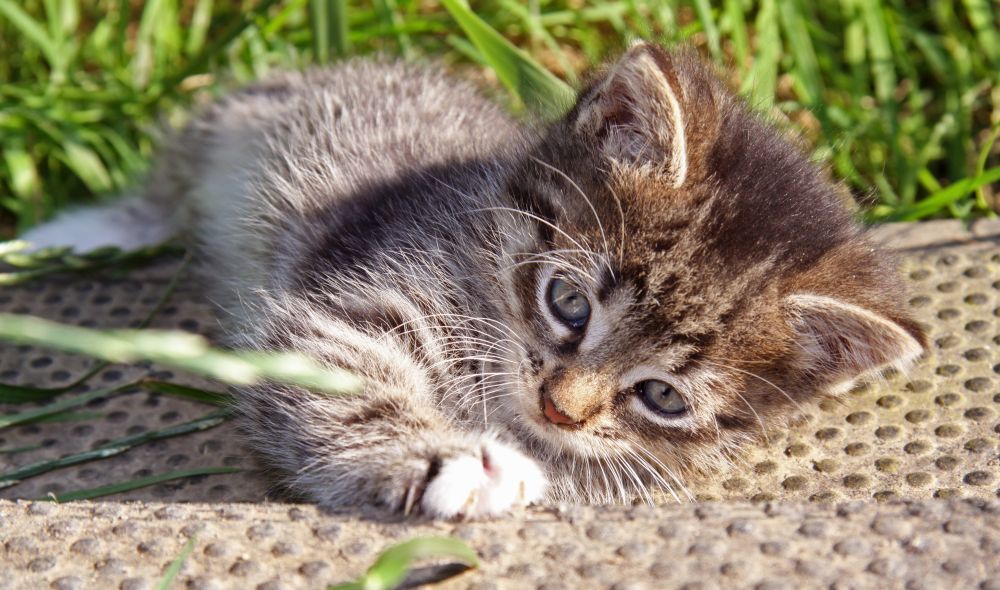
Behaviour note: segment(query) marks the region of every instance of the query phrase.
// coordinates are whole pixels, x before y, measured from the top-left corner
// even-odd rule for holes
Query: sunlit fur
[[[288,74],[235,94],[204,111],[177,139],[162,157],[148,189],[150,207],[175,211],[175,222],[195,245],[206,286],[234,346],[301,351],[366,378],[365,391],[353,397],[322,396],[297,388],[268,385],[241,390],[237,404],[252,446],[294,492],[330,507],[378,506],[407,512],[426,488],[437,497],[451,490],[437,479],[451,473],[457,495],[423,499],[423,510],[440,517],[462,512],[495,514],[518,502],[514,493],[546,495],[551,500],[618,502],[693,497],[685,482],[691,473],[729,466],[740,449],[809,405],[891,365],[905,365],[921,354],[923,335],[905,313],[892,268],[863,235],[822,173],[784,139],[745,110],[697,58],[638,43],[613,65],[594,74],[571,113],[551,125],[522,127],[468,86],[429,68],[357,60],[303,74]],[[592,312],[585,330],[576,333],[551,315],[545,297],[552,276],[569,281],[588,296]],[[466,480],[484,451],[513,478],[480,511],[463,506]],[[683,396],[689,409],[680,415],[657,414],[638,399],[633,386],[646,378],[667,381]],[[579,426],[554,426],[543,415],[542,393]],[[522,452],[542,466],[536,478]]]

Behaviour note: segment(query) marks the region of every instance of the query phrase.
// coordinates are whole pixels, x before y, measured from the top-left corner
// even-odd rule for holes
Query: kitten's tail
[[[72,209],[59,214],[55,218],[28,231],[19,238],[29,243],[32,250],[53,246],[72,246],[76,252],[85,252],[101,247],[114,246],[127,251],[164,242],[178,234],[177,213],[173,204],[141,195],[132,194],[124,196],[106,204]]]

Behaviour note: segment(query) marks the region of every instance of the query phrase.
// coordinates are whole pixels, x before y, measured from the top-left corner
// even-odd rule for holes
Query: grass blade
[[[34,44],[48,60],[50,67],[54,70],[62,70],[62,65],[59,58],[59,49],[57,44],[46,32],[44,27],[35,20],[16,3],[10,0],[0,0],[0,16],[5,17],[24,38]]]
[[[54,349],[86,355],[107,361],[128,363],[147,360],[238,385],[247,385],[270,379],[330,393],[347,393],[358,390],[362,381],[343,370],[322,367],[306,356],[292,353],[230,352],[212,348],[202,336],[178,331],[133,330],[101,331],[53,322],[36,317],[7,314],[0,314],[0,338],[21,343],[45,346]]]
[[[420,559],[445,557],[458,559],[473,569],[479,564],[475,552],[462,541],[456,538],[440,537],[426,537],[413,539],[393,546],[383,552],[376,561],[359,580],[329,587],[329,590],[390,590],[397,587],[404,580],[414,561]]]
[[[51,494],[49,498],[38,498],[39,501],[51,500],[57,503],[91,499],[135,490],[169,481],[204,475],[239,473],[242,469],[231,467],[208,467],[173,471],[135,479],[124,482],[86,489],[67,492],[59,494]]]
[[[348,53],[350,45],[348,37],[347,8],[345,0],[310,0],[310,8],[314,55],[318,63],[328,63],[332,57],[342,57]]]
[[[797,93],[804,104],[817,109],[822,106],[823,86],[818,61],[807,26],[807,22],[800,0],[785,0],[778,11],[779,18],[787,39],[787,43],[794,60],[795,79],[794,84]]]
[[[185,562],[193,551],[197,538],[197,534],[193,534],[185,544],[177,558],[172,561],[164,573],[163,577],[157,585],[155,590],[170,590],[176,578],[180,572]]]
[[[978,50],[987,54],[994,67],[1000,69],[1000,34],[998,34],[998,25],[992,13],[990,5],[986,0],[963,0],[965,5],[969,20],[974,27],[979,44]]]
[[[776,0],[763,0],[755,24],[758,40],[758,49],[750,69],[743,81],[740,92],[750,96],[750,101],[754,108],[767,112],[773,107],[777,85],[778,71],[781,49],[781,43],[777,21],[777,9]]]
[[[981,174],[974,177],[969,177],[954,183],[933,194],[909,207],[900,209],[885,216],[881,221],[911,221],[925,218],[935,214],[982,186],[993,183],[1000,182],[1000,165],[988,170]]]
[[[461,0],[442,0],[442,3],[494,71],[502,83],[530,110],[545,117],[554,117],[562,114],[572,105],[575,94],[571,88],[542,67],[523,51],[517,48],[480,18]]]
[[[110,396],[130,387],[135,387],[138,383],[128,383],[110,388],[99,389],[57,401],[36,409],[0,416],[0,429],[32,421],[36,421],[40,418],[60,413],[72,408],[80,406],[96,398]]]
[[[208,30],[211,23],[211,18],[213,7],[213,0],[197,0],[194,10],[192,14],[185,46],[185,54],[190,57],[196,55],[203,50]]]
[[[745,67],[749,53],[749,37],[747,31],[743,2],[740,0],[725,0],[725,13],[728,20],[730,35],[733,45],[733,51],[735,55],[737,67],[741,69]]]
[[[714,60],[721,61],[722,55],[719,30],[712,12],[712,8],[708,0],[695,0],[694,4],[698,19],[703,29],[708,47]]]
[[[156,431],[151,431],[114,440],[94,449],[68,455],[55,459],[42,461],[23,466],[0,474],[0,489],[16,485],[27,479],[62,468],[121,454],[137,446],[153,441],[206,430],[217,426],[226,420],[229,414],[224,411],[211,413],[195,420]]]
[[[190,399],[218,406],[228,406],[231,402],[231,397],[227,394],[204,390],[188,386],[159,381],[143,381],[141,384],[143,388],[154,392],[168,395]]]

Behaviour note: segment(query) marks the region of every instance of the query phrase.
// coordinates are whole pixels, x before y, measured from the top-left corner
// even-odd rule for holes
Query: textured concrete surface
[[[747,453],[741,466],[690,486],[703,504],[649,508],[536,510],[496,523],[399,525],[320,515],[308,506],[230,503],[268,500],[268,481],[257,473],[229,424],[196,434],[150,443],[113,458],[67,468],[0,490],[0,499],[38,498],[178,469],[208,466],[241,466],[246,472],[175,481],[85,504],[0,503],[0,588],[150,588],[192,532],[201,527],[195,552],[177,587],[314,588],[358,574],[390,541],[432,531],[468,537],[483,558],[483,568],[449,582],[454,587],[685,587],[946,587],[999,588],[1000,404],[1000,223],[984,221],[966,229],[956,221],[880,228],[879,237],[901,253],[901,268],[912,290],[910,305],[930,332],[931,352],[915,371],[851,393],[841,402],[810,409],[791,431],[769,433],[767,441]],[[0,453],[0,471],[90,448],[119,437],[178,424],[209,413],[210,407],[134,389],[132,393],[94,402],[82,410],[96,415],[78,421],[32,425],[0,431],[0,449],[39,447],[23,453]],[[83,325],[114,327],[132,326],[152,308],[177,265],[167,262],[124,277],[46,280],[0,290],[0,311],[34,314]],[[54,387],[73,381],[92,361],[31,348],[0,345],[0,382]],[[191,283],[184,283],[153,325],[212,334],[214,321]],[[147,366],[107,368],[82,389],[127,383],[147,375],[196,384],[209,384]],[[121,499],[161,504],[120,504]]]
[[[0,567],[0,584],[14,589],[150,588],[190,536],[197,534],[197,549],[186,562],[177,588],[316,588],[360,574],[384,546],[409,536],[451,534],[467,540],[481,557],[481,568],[447,581],[447,588],[612,588],[616,589],[697,588],[892,588],[1000,588],[1000,499],[985,502],[935,501],[883,505],[859,501],[839,505],[718,503],[626,508],[570,508],[532,511],[514,518],[485,523],[423,523],[408,525],[362,521],[322,515],[309,506],[222,504],[88,504],[0,503],[0,521],[5,539]]]

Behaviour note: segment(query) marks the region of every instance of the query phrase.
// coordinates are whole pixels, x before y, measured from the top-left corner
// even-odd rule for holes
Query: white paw
[[[421,501],[421,508],[427,515],[437,518],[452,518],[458,516],[470,518],[503,514],[515,506],[522,506],[541,500],[546,490],[546,480],[538,464],[515,449],[497,441],[483,441],[481,456],[465,454],[446,459],[438,472],[425,487]]]

